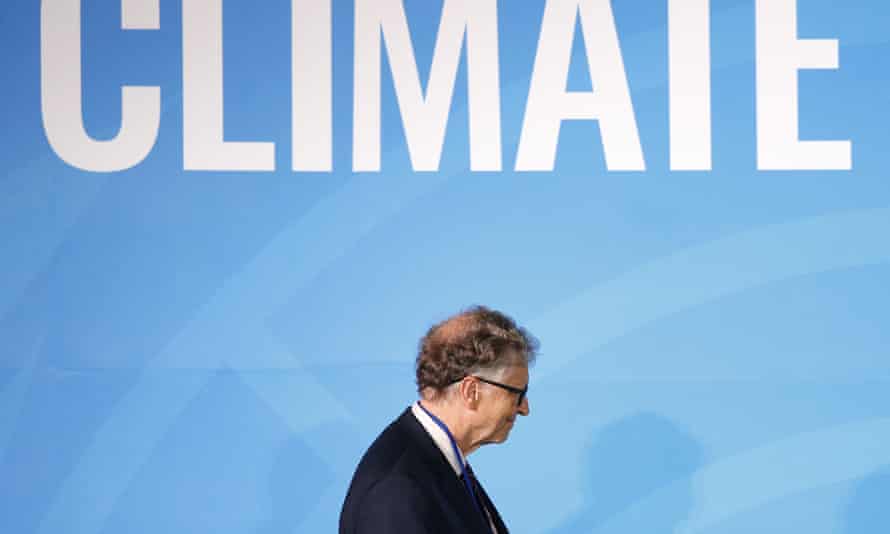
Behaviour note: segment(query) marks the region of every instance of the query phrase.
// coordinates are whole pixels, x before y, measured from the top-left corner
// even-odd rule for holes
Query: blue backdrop
[[[84,0],[81,15],[83,123],[93,139],[113,139],[121,124],[121,85],[161,87],[158,141],[144,160],[124,170],[92,173],[65,162],[49,143],[41,107],[41,2],[6,0],[0,18],[3,117],[0,195],[0,530],[11,533],[68,534],[191,532],[240,533],[333,532],[353,468],[376,434],[414,399],[413,366],[417,340],[431,324],[473,303],[507,311],[540,338],[543,350],[530,376],[530,417],[520,419],[507,444],[482,448],[470,460],[514,533],[738,532],[885,533],[890,529],[890,373],[887,301],[890,296],[890,182],[887,177],[890,106],[890,4],[876,0],[798,0],[797,27],[799,38],[838,39],[839,68],[802,70],[799,79],[800,139],[852,141],[851,170],[757,170],[755,0],[713,0],[710,5],[712,170],[673,172],[669,163],[668,8],[664,0],[613,0],[612,8],[647,169],[635,173],[608,170],[596,121],[564,122],[553,172],[514,172],[545,1],[498,1],[503,171],[469,171],[467,65],[461,56],[439,170],[422,173],[412,167],[386,53],[382,65],[381,172],[353,173],[353,2],[334,0],[332,16],[333,142],[331,172],[291,171],[291,5],[285,0],[223,2],[225,140],[276,142],[274,172],[184,171],[182,1],[162,0],[156,31],[123,30],[121,0]],[[421,81],[429,76],[442,1],[406,0],[404,5]],[[576,27],[567,88],[589,92],[592,84],[580,27]]]

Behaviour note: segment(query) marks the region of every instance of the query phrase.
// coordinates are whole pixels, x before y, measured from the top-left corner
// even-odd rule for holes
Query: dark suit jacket
[[[339,534],[443,534],[448,533],[491,534],[489,523],[479,512],[462,480],[457,476],[446,458],[409,408],[384,430],[369,448],[359,463],[346,496],[339,521]],[[491,514],[498,534],[507,534],[507,528],[483,488],[480,496]]]

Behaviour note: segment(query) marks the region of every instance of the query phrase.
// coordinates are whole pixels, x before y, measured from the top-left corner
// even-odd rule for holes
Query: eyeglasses
[[[521,405],[523,400],[526,396],[528,391],[528,385],[521,389],[519,388],[484,378],[474,375],[468,375],[485,383],[499,387],[510,392],[518,395],[517,402],[517,406]],[[462,378],[451,383],[456,383],[464,379]]]

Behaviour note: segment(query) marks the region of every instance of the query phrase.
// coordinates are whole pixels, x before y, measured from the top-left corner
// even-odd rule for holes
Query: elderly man
[[[385,534],[458,533],[501,534],[508,532],[503,520],[467,463],[466,456],[485,444],[505,442],[518,414],[528,416],[528,368],[537,352],[537,340],[505,314],[483,307],[474,307],[433,326],[421,341],[416,363],[416,379],[420,398],[385,429],[369,448],[358,465],[347,494],[340,517],[340,534]]]

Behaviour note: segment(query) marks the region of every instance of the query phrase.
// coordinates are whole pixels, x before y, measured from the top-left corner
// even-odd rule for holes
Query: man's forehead
[[[505,368],[503,376],[504,378],[515,382],[521,385],[523,385],[528,382],[529,373],[527,365],[513,365]]]

